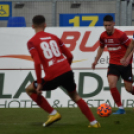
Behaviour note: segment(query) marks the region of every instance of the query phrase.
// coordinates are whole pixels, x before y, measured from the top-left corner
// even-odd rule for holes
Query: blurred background
[[[111,14],[114,18],[115,22],[117,26],[133,26],[134,24],[134,0],[11,0],[13,1],[5,0],[4,1],[0,0],[0,27],[30,27],[32,24],[32,19],[34,15],[40,14],[44,15],[46,19],[47,26],[52,27],[56,27],[60,26],[64,27],[69,26],[102,26],[103,24],[103,19],[104,15],[109,14]]]

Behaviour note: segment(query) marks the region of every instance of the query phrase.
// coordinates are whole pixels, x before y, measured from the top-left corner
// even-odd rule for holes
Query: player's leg
[[[112,114],[124,114],[125,112],[125,111],[122,105],[121,101],[121,97],[117,88],[117,83],[119,78],[117,77],[119,76],[112,75],[108,75],[108,81],[110,89],[111,94],[115,102],[119,109],[119,110]]]
[[[132,84],[132,82],[129,82],[124,80],[124,84],[127,91],[133,95],[134,95],[134,88]]]
[[[54,109],[50,114],[49,112],[49,116],[47,121],[43,123],[43,127],[46,127],[51,125],[55,122],[61,119],[61,115],[58,111]],[[41,90],[46,91],[48,91],[56,89],[59,85],[59,81],[56,80],[58,79],[56,76],[56,78],[50,81],[45,82],[43,78],[42,86],[43,84],[43,89]]]
[[[56,110],[52,108],[48,102],[42,95],[38,95],[36,92],[36,88],[37,84],[38,83],[34,82],[33,83],[29,85],[26,89],[27,94],[32,98],[32,100],[36,102],[39,107],[40,107],[48,113],[49,113],[50,117],[51,116],[56,115],[56,117],[54,116],[54,118],[50,120],[55,120],[53,121],[60,119],[61,117],[61,116]],[[45,126],[45,124],[42,125]],[[47,123],[46,127],[48,125]]]
[[[81,111],[90,122],[90,125],[87,127],[95,127],[96,128],[101,127],[100,124],[95,118],[92,112],[85,101],[81,98],[75,90],[71,92],[68,92],[68,94],[73,101],[77,104]]]
[[[90,122],[89,128],[90,127],[96,127],[96,128],[100,127],[100,126],[99,122],[97,122],[92,112],[85,101],[80,97],[76,91],[76,85],[74,81],[74,79],[73,72],[71,71],[67,73],[66,73],[61,80],[62,84],[61,84],[63,88],[65,88],[68,92],[68,94],[73,101],[77,104],[81,111]]]
[[[122,67],[121,77],[124,79],[124,83],[126,90],[132,94],[133,96],[134,94],[134,88],[132,84],[133,82],[133,78],[132,69],[132,65],[130,64],[126,67]]]
[[[117,82],[121,74],[120,73],[120,66],[119,65],[111,64],[110,64],[108,68],[107,76],[110,89],[111,94],[117,106],[118,106],[119,110],[112,114],[124,114],[125,112],[125,111],[121,102],[121,97],[117,88]]]

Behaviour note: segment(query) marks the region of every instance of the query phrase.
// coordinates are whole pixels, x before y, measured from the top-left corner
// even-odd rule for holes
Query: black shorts
[[[129,64],[129,65],[125,67],[121,65],[109,64],[107,75],[107,76],[110,75],[114,75],[118,77],[120,77],[121,76],[124,80],[125,81],[133,83],[133,79],[132,68],[132,64]]]
[[[68,71],[70,72],[67,72],[57,77],[50,81],[45,81],[43,78],[42,81],[43,89],[41,90],[46,91],[53,90],[60,86],[61,86],[69,92],[72,92],[76,90],[76,85],[74,79],[74,75],[72,71]],[[37,81],[34,81],[33,83],[35,90],[37,87]]]

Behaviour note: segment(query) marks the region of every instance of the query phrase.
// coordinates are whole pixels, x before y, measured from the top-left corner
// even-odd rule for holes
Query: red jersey
[[[56,36],[49,33],[47,33],[43,31],[37,33],[27,42],[28,49],[34,61],[35,65],[35,69],[37,77],[37,82],[40,83],[41,83],[41,64],[43,67],[43,69],[45,73],[45,75],[44,79],[47,81],[51,80],[60,75],[71,70],[69,63],[73,62],[72,61],[73,56],[72,55],[69,51],[65,46],[61,40],[57,37]]]
[[[106,31],[101,34],[100,39],[100,46],[105,47],[103,46],[107,46],[108,52],[109,50],[110,59],[109,63],[112,64],[121,65],[120,60],[125,55],[127,48],[131,41],[131,39],[129,39],[125,33],[126,32],[121,31],[117,29],[115,29],[113,34],[112,35],[108,35]],[[132,63],[132,60],[129,62]]]

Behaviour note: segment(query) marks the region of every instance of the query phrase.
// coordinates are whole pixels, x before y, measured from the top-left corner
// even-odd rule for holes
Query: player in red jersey
[[[112,114],[124,114],[125,112],[125,111],[121,102],[121,98],[117,88],[117,82],[120,76],[123,78],[126,90],[132,94],[134,94],[134,89],[132,85],[133,81],[132,68],[131,62],[132,64],[132,54],[129,61],[129,63],[125,68],[120,62],[120,61],[124,56],[129,45],[131,41],[126,35],[125,32],[119,30],[115,28],[114,27],[115,24],[113,20],[113,17],[109,15],[106,15],[104,18],[104,26],[106,30],[106,31],[103,32],[100,37],[100,46],[98,50],[97,55],[94,62],[93,61],[92,67],[94,70],[97,63],[103,52],[105,46],[107,46],[107,47],[110,57],[109,65],[107,75],[109,85],[111,93],[112,96],[119,109],[114,113]]]
[[[48,113],[49,113],[49,118],[43,125],[44,127],[48,126],[58,120],[62,118],[61,117],[60,113],[53,109],[45,98],[41,95],[42,91],[47,91],[55,89],[60,86],[61,86],[67,90],[68,94],[72,100],[76,103],[82,112],[90,122],[89,126],[87,127],[93,127],[97,128],[101,126],[100,125],[99,122],[97,122],[92,113],[90,109],[84,100],[80,97],[76,91],[76,85],[74,79],[73,73],[71,69],[70,65],[72,62],[73,57],[69,50],[68,50],[64,44],[59,38],[52,34],[44,32],[44,30],[46,26],[45,22],[45,18],[41,15],[38,15],[33,18],[33,27],[36,33],[28,42],[27,45],[29,51],[33,59],[34,63],[35,70],[37,78],[37,81],[35,81],[26,88],[26,90],[27,94],[31,97],[33,101],[35,101],[38,105],[40,107]],[[41,67],[42,67],[45,73],[45,77],[41,79]]]

